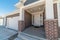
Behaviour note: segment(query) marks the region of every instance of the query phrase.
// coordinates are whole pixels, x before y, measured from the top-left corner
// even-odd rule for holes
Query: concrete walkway
[[[30,27],[28,28],[22,32],[19,33],[17,38],[14,40],[46,40],[45,36],[45,32],[43,28],[38,28]]]
[[[17,31],[12,30],[4,27],[2,26],[0,26],[0,40],[7,40],[11,38],[12,37],[17,34]]]
[[[47,39],[40,38],[39,36],[39,38],[35,36],[33,36],[22,32],[20,33],[19,33],[18,37],[14,40],[45,40]]]
[[[35,36],[42,38],[46,38],[45,33],[45,31],[43,27],[38,28],[34,28],[33,26],[31,27],[30,27],[23,31],[24,33]]]

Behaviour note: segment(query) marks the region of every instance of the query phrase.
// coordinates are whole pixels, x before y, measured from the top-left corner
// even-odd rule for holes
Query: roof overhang
[[[27,7],[29,8],[34,6],[41,5],[45,4],[45,0],[39,0],[37,1],[24,6],[19,2],[15,5],[18,9],[19,8],[22,6],[25,10]],[[58,0],[54,0],[54,3],[57,3]]]
[[[40,5],[44,5],[45,3],[45,1],[43,0],[39,0],[41,1],[37,1],[33,3],[27,5],[23,7],[23,9],[27,9]]]
[[[18,8],[23,7],[21,6],[25,6],[20,2],[18,2],[15,6]]]
[[[0,20],[1,19],[4,17],[0,16]]]
[[[19,16],[19,14],[20,10],[18,10],[20,9],[16,10],[4,16],[9,17]]]
[[[17,3],[16,4],[15,6],[18,8],[22,7],[23,5],[24,7],[24,3],[28,0],[21,0]]]
[[[30,4],[23,7],[23,9],[27,9],[30,8],[41,5],[45,5],[45,0],[40,0],[42,1],[38,1]],[[56,0],[54,0],[53,4],[59,2]]]

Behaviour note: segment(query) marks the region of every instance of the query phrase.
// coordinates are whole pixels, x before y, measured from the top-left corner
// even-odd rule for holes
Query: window
[[[54,19],[58,19],[58,15],[57,8],[57,4],[56,2],[53,6],[54,10]]]

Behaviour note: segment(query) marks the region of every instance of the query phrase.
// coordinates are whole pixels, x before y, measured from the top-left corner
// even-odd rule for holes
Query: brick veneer
[[[25,27],[25,22],[23,21],[18,21],[18,27],[19,31],[23,31]]]
[[[44,22],[45,26],[46,36],[48,40],[58,40],[58,22],[55,18],[54,20],[46,20],[44,21],[45,23]]]

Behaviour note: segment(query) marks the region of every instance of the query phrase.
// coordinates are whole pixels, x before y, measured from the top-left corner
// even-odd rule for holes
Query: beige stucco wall
[[[57,6],[58,12],[58,25],[60,28],[60,4],[58,2]]]

